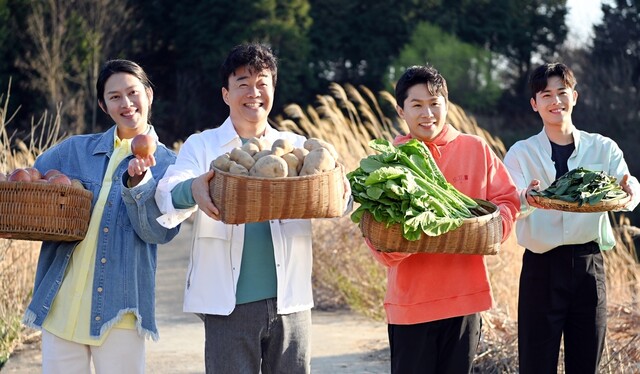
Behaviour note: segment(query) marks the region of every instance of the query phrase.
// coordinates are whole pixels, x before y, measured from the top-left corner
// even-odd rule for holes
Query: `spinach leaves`
[[[616,178],[608,175],[601,171],[594,171],[580,167],[571,170],[556,180],[546,189],[542,191],[531,191],[532,195],[537,195],[552,199],[556,199],[568,202],[577,202],[579,207],[584,204],[595,205],[603,200],[624,198],[626,194],[616,182]]]

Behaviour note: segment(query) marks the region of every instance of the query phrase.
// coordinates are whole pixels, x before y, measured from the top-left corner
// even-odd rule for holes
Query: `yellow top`
[[[60,338],[82,344],[98,346],[104,342],[108,335],[108,331],[97,339],[90,336],[91,303],[93,290],[94,267],[95,263],[100,223],[107,197],[112,184],[113,174],[118,164],[131,153],[130,143],[131,139],[119,139],[115,131],[114,151],[108,165],[103,181],[99,196],[92,213],[86,237],[75,247],[59,291],[54,300],[50,311],[43,324],[43,328]],[[112,326],[115,328],[135,329],[136,319],[134,313],[126,313],[120,321]]]

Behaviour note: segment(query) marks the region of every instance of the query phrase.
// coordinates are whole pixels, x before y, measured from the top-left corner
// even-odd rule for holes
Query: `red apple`
[[[134,137],[131,142],[131,148],[133,154],[140,157],[145,158],[153,154],[156,150],[156,141],[152,136],[144,134],[139,134]]]
[[[8,181],[17,182],[31,182],[31,177],[29,173],[29,172],[24,169],[20,168],[18,168],[11,172],[7,179]]]
[[[32,181],[35,181],[42,178],[42,176],[39,170],[33,167],[28,167],[24,169],[30,174],[30,176]]]
[[[58,174],[62,174],[59,170],[53,169],[49,169],[51,170],[46,171],[44,175],[43,174],[42,179],[47,179],[47,180],[51,177]]]
[[[60,184],[67,185],[71,186],[72,184],[71,180],[65,175],[63,174],[56,174],[47,179],[50,183],[55,184]]]

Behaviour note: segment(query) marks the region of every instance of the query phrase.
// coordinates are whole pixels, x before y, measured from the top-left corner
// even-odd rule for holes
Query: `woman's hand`
[[[129,161],[128,168],[128,173],[130,177],[128,183],[128,187],[134,187],[138,185],[142,180],[147,170],[151,167],[156,165],[155,157],[151,154],[145,157],[136,156]]]

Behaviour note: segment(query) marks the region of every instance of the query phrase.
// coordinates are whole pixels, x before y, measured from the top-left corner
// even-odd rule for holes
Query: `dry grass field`
[[[365,88],[345,87],[334,84],[330,95],[319,96],[316,106],[305,108],[290,104],[286,109],[286,117],[274,119],[274,126],[326,140],[334,144],[342,156],[341,161],[349,171],[355,169],[361,159],[371,152],[367,145],[370,139],[381,138],[392,139],[396,134],[408,132],[393,110],[395,101],[389,93],[381,93],[377,96]],[[374,261],[364,244],[359,228],[348,217],[314,222],[314,288],[318,307],[325,309],[348,307],[372,318],[381,320],[385,317],[382,305],[385,289],[386,276],[383,267]],[[610,317],[605,357],[601,369],[601,373],[640,373],[640,315],[638,311],[640,284],[640,266],[635,255],[635,248],[628,232],[622,229],[631,225],[623,217],[614,221],[620,235],[617,248],[605,253],[607,272]],[[484,314],[483,338],[476,366],[477,373],[517,373],[517,330],[516,319],[517,293],[522,251],[512,237],[502,248],[499,255],[486,257],[496,304],[494,309]],[[25,337],[19,321],[30,296],[38,250],[37,242],[12,241],[0,239],[0,330],[0,367],[15,345]],[[34,125],[28,141],[13,139],[8,130],[11,118],[7,115],[8,97],[0,98],[0,172],[6,172],[16,167],[31,165],[38,153],[60,139],[58,119],[45,116]],[[505,155],[505,148],[499,137],[488,133],[458,107],[451,104],[448,121],[463,132],[476,134],[485,138],[499,156]]]

